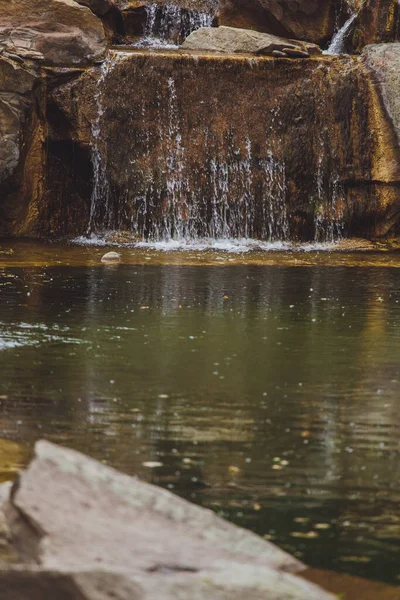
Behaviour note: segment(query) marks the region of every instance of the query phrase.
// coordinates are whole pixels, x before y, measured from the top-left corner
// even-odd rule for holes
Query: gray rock
[[[386,109],[391,119],[400,143],[400,42],[395,43],[377,44],[367,46],[364,50],[363,56],[365,63],[374,74],[379,84]]]
[[[75,600],[78,596],[85,600],[105,600],[110,592],[119,600],[188,600],[241,600],[245,597],[249,600],[333,600],[333,596],[290,572],[302,571],[303,565],[270,543],[217,517],[214,513],[191,504],[167,491],[127,476],[73,451],[43,441],[36,443],[34,460],[20,478],[19,483],[12,493],[5,510],[11,532],[24,563],[0,568],[0,586],[3,600]]]
[[[182,50],[201,50],[205,51],[229,53],[245,53],[267,55],[273,55],[274,51],[287,52],[287,50],[291,50],[302,53],[302,56],[307,57],[311,54],[320,52],[318,46],[304,42],[290,40],[273,35],[250,30],[222,26],[217,28],[208,27],[199,29],[190,34],[181,46]]]

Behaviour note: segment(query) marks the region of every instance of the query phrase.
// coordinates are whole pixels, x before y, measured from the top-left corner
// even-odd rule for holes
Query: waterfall
[[[106,157],[101,142],[101,123],[104,112],[103,101],[103,87],[106,81],[107,77],[115,67],[117,63],[130,55],[122,52],[109,52],[106,57],[100,68],[100,74],[94,99],[97,110],[96,118],[92,123],[92,133],[91,154],[93,170],[93,185],[91,197],[89,221],[87,230],[89,234],[96,225],[100,205],[101,207],[101,213],[108,213],[110,205],[110,189],[107,171]]]
[[[344,24],[336,33],[333,37],[331,43],[328,48],[324,53],[331,55],[337,55],[345,52],[345,43],[351,27],[353,23],[358,15],[355,11],[347,20]]]
[[[176,5],[169,4],[169,5],[150,4],[145,7],[146,13],[146,19],[143,34],[143,38],[135,45],[139,47],[153,47],[178,46],[189,34],[198,29],[204,27],[211,27],[214,17],[211,13],[188,10]]]
[[[287,116],[286,97],[272,93],[262,85],[256,90],[259,100],[253,111],[249,111],[240,90],[228,113],[224,111],[229,85],[219,85],[221,65],[193,57],[182,56],[178,70],[164,53],[111,51],[100,71],[97,90],[94,97],[97,115],[92,124],[92,145],[93,183],[88,233],[102,236],[115,232],[134,242],[149,241],[154,242],[245,239],[268,241],[287,241],[292,237],[313,236],[317,242],[337,240],[342,234],[346,197],[340,177],[343,157],[335,135],[326,121],[330,113],[329,83],[322,70],[315,91],[313,140],[303,155],[297,155],[293,148],[293,131],[302,126],[300,105]],[[269,63],[262,61],[249,63],[245,60],[237,64],[252,80],[254,72],[268,67]],[[212,95],[201,86],[205,68],[214,76]],[[116,82],[124,80],[124,85],[115,96]],[[160,66],[156,77],[154,65]],[[236,85],[242,85],[238,77]]]

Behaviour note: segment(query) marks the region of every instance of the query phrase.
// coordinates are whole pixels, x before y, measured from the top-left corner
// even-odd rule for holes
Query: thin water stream
[[[146,247],[121,249],[121,265],[104,265],[99,261],[106,248],[11,242],[0,243],[0,436],[31,446],[41,436],[81,450],[109,464],[167,488],[267,537],[313,566],[399,583],[400,573],[400,504],[399,463],[400,441],[400,254],[372,252],[269,251],[227,252],[221,249],[163,252]]]

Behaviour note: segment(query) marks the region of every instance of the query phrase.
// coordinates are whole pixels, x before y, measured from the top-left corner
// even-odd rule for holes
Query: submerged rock
[[[36,443],[34,460],[23,474],[3,507],[6,523],[19,555],[17,565],[3,564],[0,573],[2,600],[28,600],[60,598],[74,600],[78,595],[86,600],[99,600],[111,595],[119,600],[178,599],[205,600],[238,600],[245,597],[251,600],[333,600],[333,596],[293,574],[304,569],[302,564],[270,543],[221,519],[210,511],[191,504],[167,491],[122,474],[76,452],[43,441]]]
[[[88,8],[72,0],[15,0],[11,2],[3,2],[1,7],[0,24],[0,49],[24,57],[39,58],[47,64],[63,66],[78,65],[87,65],[100,60],[104,57],[106,46],[104,28],[99,18]]]
[[[274,55],[274,52],[281,52],[282,56],[307,57],[311,54],[321,53],[319,47],[314,44],[308,44],[304,42],[295,40],[290,40],[276,36],[246,29],[241,29],[222,26],[217,28],[202,28],[195,31],[189,36],[181,46],[183,50],[197,50],[216,52],[221,52],[230,54],[237,53],[245,53],[265,55]]]

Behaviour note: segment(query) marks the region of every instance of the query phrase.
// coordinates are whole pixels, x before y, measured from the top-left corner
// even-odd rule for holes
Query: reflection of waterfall
[[[358,13],[354,12],[348,19],[344,24],[337,32],[332,39],[331,43],[329,47],[325,52],[325,54],[337,55],[345,52],[346,50],[345,46],[346,40],[350,32],[352,25],[356,18]]]
[[[144,28],[144,36],[137,45],[147,47],[154,47],[163,46],[171,44],[176,45],[180,44],[188,35],[199,28],[211,26],[214,16],[210,13],[187,10],[175,5],[165,5],[151,4],[146,7],[146,20]]]

